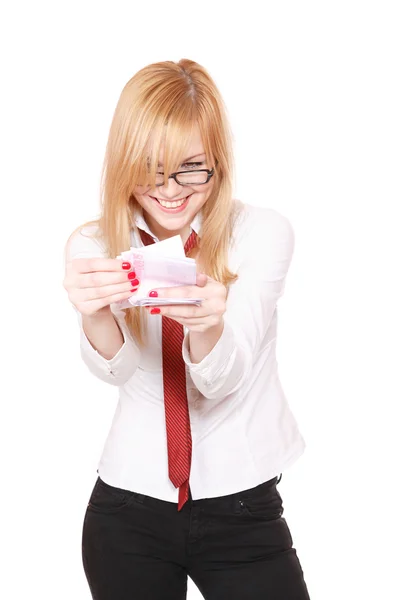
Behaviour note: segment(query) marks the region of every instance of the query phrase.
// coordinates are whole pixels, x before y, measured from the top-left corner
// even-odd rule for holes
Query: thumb
[[[200,287],[204,287],[207,283],[208,279],[207,275],[203,273],[198,273],[196,277],[196,285]]]

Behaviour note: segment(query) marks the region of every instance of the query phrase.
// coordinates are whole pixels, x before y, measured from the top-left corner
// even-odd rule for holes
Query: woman
[[[257,208],[232,199],[232,155],[230,134],[220,93],[204,68],[189,60],[156,63],[139,71],[123,88],[111,126],[104,165],[102,217],[73,233],[67,243],[65,286],[79,317],[82,358],[94,376],[120,388],[118,404],[98,467],[98,476],[85,515],[82,540],[83,564],[93,598],[97,600],[185,599],[189,575],[206,599],[301,600],[309,597],[277,488],[278,476],[302,454],[305,444],[287,403],[278,377],[276,357],[277,301],[282,294],[292,255],[295,236],[288,220],[275,210]],[[152,298],[201,297],[201,306],[178,305],[161,307],[121,309],[118,304],[137,292],[140,284],[132,265],[116,258],[123,250],[157,242],[180,234],[187,255],[196,259],[198,273],[196,285],[152,290]]]

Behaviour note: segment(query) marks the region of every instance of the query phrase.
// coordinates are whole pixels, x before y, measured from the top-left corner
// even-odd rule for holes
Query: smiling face
[[[176,183],[174,179],[170,177],[167,184],[147,189],[140,186],[135,186],[135,197],[143,210],[144,217],[151,230],[160,240],[179,234],[186,240],[190,232],[190,224],[210,196],[214,182],[212,177],[207,184],[200,185],[187,184],[183,185]],[[211,169],[212,165],[208,165],[200,133],[200,129],[196,128],[193,133],[178,171],[191,171],[197,169]],[[163,172],[163,148],[161,147],[158,159],[158,171]]]

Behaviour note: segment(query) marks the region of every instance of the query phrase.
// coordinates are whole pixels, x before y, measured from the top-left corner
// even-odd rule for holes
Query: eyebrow
[[[199,153],[193,156],[187,158],[183,160],[181,164],[185,164],[184,163],[189,161],[193,159],[201,156],[205,156],[206,153],[204,151],[203,153]],[[162,167],[163,165],[160,163],[158,163],[158,167]]]

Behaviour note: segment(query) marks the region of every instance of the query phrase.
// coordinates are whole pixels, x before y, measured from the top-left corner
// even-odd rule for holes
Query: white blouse
[[[277,211],[239,203],[243,208],[236,224],[229,255],[229,268],[240,276],[229,289],[222,336],[209,354],[198,364],[191,363],[188,348],[188,332],[186,328],[182,351],[187,373],[187,389],[193,445],[190,484],[193,499],[222,496],[253,487],[278,475],[291,465],[304,451],[305,443],[289,406],[279,378],[276,357],[277,303],[284,291],[286,277],[294,251],[294,232],[289,220]],[[80,329],[80,345],[82,358],[89,369],[96,377],[118,387],[118,403],[98,465],[98,474],[108,484],[168,501],[178,502],[178,491],[168,478],[167,445],[163,395],[161,317],[155,314],[148,318],[149,345],[140,349],[128,331],[124,319],[124,312],[111,305],[124,337],[124,344],[112,359],[106,360],[91,345],[82,328],[81,315],[77,312]],[[100,242],[90,237],[90,227],[74,234],[68,246],[66,260],[82,257],[105,257],[106,253]],[[138,227],[152,234],[142,216],[138,214],[135,219]],[[201,212],[190,226],[201,236]],[[132,232],[131,246],[143,246],[139,237]]]

